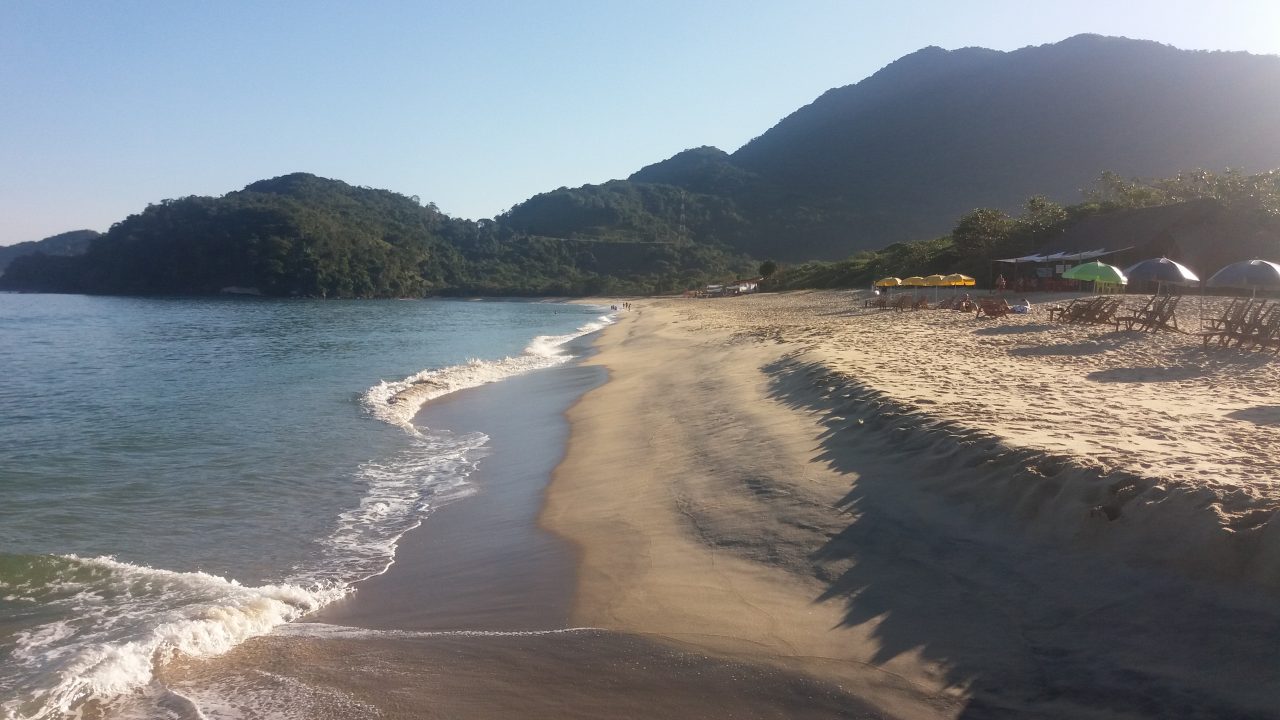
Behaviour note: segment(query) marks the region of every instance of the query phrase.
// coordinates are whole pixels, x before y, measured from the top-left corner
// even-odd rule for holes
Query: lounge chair
[[[1006,316],[1010,311],[1010,307],[1006,301],[1002,299],[979,298],[978,303],[978,308],[974,318],[986,316],[992,318]]]
[[[1155,296],[1143,307],[1125,316],[1115,317],[1114,322],[1117,331],[1121,323],[1125,323],[1127,331],[1136,328],[1144,331],[1161,330],[1170,330],[1177,331],[1176,312],[1181,296],[1166,296]]]
[[[1064,308],[1060,309],[1056,315],[1058,320],[1068,323],[1085,322],[1096,322],[1096,318],[1101,316],[1104,304],[1109,299],[1101,296],[1077,299]]]
[[[1210,340],[1217,340],[1219,345],[1227,345],[1231,339],[1245,323],[1251,310],[1259,302],[1252,299],[1232,299],[1221,315],[1216,318],[1210,318],[1203,323],[1199,334],[1202,338],[1204,347],[1208,346]],[[1267,302],[1262,300],[1262,305]]]

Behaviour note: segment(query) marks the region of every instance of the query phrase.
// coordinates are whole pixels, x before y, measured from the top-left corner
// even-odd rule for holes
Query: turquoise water
[[[469,472],[484,455],[486,436],[413,426],[410,421],[422,403],[442,394],[565,362],[563,343],[607,323],[599,308],[550,303],[423,301],[335,301],[235,299],[146,299],[0,294],[0,712],[4,718],[55,717],[85,701],[154,691],[153,668],[175,654],[213,655],[341,596],[358,580],[386,569],[398,537],[440,504],[467,496]]]

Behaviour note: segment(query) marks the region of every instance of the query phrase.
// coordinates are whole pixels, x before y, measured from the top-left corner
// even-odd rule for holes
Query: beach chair
[[[1198,334],[1202,337],[1203,346],[1207,348],[1211,340],[1217,340],[1219,345],[1226,345],[1232,335],[1243,323],[1252,306],[1256,301],[1252,299],[1233,298],[1218,318],[1210,318],[1204,321]]]
[[[994,318],[1001,317],[1010,313],[1010,307],[1004,299],[998,299],[980,298],[978,301],[978,307],[975,318],[984,316]]]
[[[1064,315],[1072,311],[1073,308],[1084,301],[1080,298],[1076,298],[1064,306],[1053,306],[1047,309],[1050,321],[1059,320],[1063,319]]]
[[[1274,354],[1280,355],[1280,305],[1273,304],[1266,327],[1258,340],[1258,345],[1260,350],[1272,349]]]
[[[949,296],[935,305],[935,309],[942,310],[950,310],[955,309],[959,299],[955,296]]]
[[[928,309],[928,301],[926,296],[920,296],[913,302],[912,309],[920,310],[923,309]]]
[[[897,297],[890,305],[891,308],[897,311],[903,311],[912,305],[912,296],[904,294]]]
[[[1238,348],[1250,348],[1261,345],[1265,346],[1268,341],[1273,328],[1274,317],[1280,309],[1280,305],[1263,300],[1253,304],[1242,320],[1229,334],[1226,343],[1235,342]]]
[[[1118,298],[1106,297],[1100,297],[1097,302],[1090,304],[1078,321],[1093,324],[1113,324],[1116,313],[1122,305],[1122,301]]]
[[[1102,305],[1107,299],[1099,296],[1075,300],[1058,314],[1058,320],[1068,323],[1091,322],[1093,318],[1097,317]]]
[[[1145,306],[1125,316],[1115,317],[1114,322],[1117,331],[1121,323],[1126,324],[1126,330],[1131,330],[1135,328],[1145,331],[1160,330],[1178,330],[1176,323],[1176,309],[1182,296],[1173,296],[1165,295],[1152,297]]]
[[[1133,324],[1141,320],[1149,315],[1156,303],[1158,296],[1152,295],[1142,307],[1136,307],[1131,309],[1127,314],[1121,315],[1117,315],[1114,319],[1114,327],[1118,331],[1121,324],[1125,324],[1127,329],[1132,329]]]

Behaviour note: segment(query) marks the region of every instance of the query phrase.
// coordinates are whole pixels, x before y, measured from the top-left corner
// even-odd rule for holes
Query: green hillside
[[[411,197],[300,173],[258,182],[220,197],[187,197],[158,203],[118,223],[75,258],[36,254],[17,258],[0,282],[3,289],[146,295],[214,294],[231,287],[273,296],[346,297],[408,297],[448,294],[579,295],[612,292],[662,292],[730,273],[748,264],[718,246],[654,234],[660,229],[642,212],[635,217],[636,226],[648,233],[641,241],[632,232],[613,232],[607,237],[558,232],[553,238],[492,221],[473,222],[453,219]],[[610,207],[621,213],[627,204],[620,199]]]
[[[91,230],[76,230],[58,234],[41,240],[24,242],[8,246],[0,246],[0,276],[10,264],[15,258],[38,253],[54,256],[64,256],[77,255],[86,251],[91,240],[99,236],[98,232]]]

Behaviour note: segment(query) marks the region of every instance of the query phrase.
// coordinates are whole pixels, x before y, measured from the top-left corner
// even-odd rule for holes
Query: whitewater
[[[156,679],[156,669],[177,658],[205,658],[222,654],[249,639],[299,619],[347,595],[361,580],[383,573],[395,560],[396,542],[441,507],[478,491],[467,479],[486,455],[487,435],[415,426],[412,419],[426,403],[448,394],[571,361],[565,345],[610,323],[611,318],[568,306],[550,312],[537,304],[457,303],[430,308],[475,319],[477,306],[507,305],[518,332],[541,323],[551,327],[577,321],[563,331],[535,335],[518,352],[426,367],[390,380],[384,376],[353,397],[362,416],[397,430],[398,439],[346,419],[355,434],[336,428],[315,438],[314,427],[326,425],[327,417],[312,415],[288,442],[316,443],[297,452],[327,456],[364,451],[365,457],[323,481],[290,472],[287,459],[272,459],[273,442],[260,444],[248,422],[243,446],[269,467],[226,482],[225,491],[247,484],[243,506],[190,499],[191,508],[177,510],[182,494],[160,483],[148,484],[143,493],[132,486],[119,514],[134,518],[126,532],[147,532],[148,493],[163,494],[162,512],[175,516],[158,524],[182,522],[184,513],[225,515],[217,534],[230,538],[252,538],[263,547],[279,540],[286,548],[272,567],[255,567],[253,547],[234,550],[244,556],[221,563],[232,571],[164,569],[189,565],[194,558],[155,556],[155,562],[130,561],[147,553],[131,547],[128,560],[108,554],[16,552],[0,554],[0,620],[17,630],[0,637],[0,715],[6,720],[40,720],[74,715],[89,702],[108,708],[133,708],[146,699],[174,699]],[[328,519],[290,518],[278,534],[269,527],[236,528],[236,515],[257,498],[270,499],[282,510],[306,497],[308,514],[329,511]],[[313,351],[340,343],[349,350],[352,369],[359,366],[360,345],[350,335],[371,318],[358,311],[320,343],[313,334],[297,337],[301,363],[311,368],[324,360]],[[212,355],[239,323],[263,319],[261,303],[243,318],[242,305],[211,306],[221,330],[199,331]],[[99,459],[103,466],[123,462],[121,445],[138,452],[139,438],[114,438]],[[175,404],[212,400],[217,386],[204,391],[176,390]],[[269,318],[277,328],[296,320],[298,306],[267,306],[266,316],[283,307],[283,317]],[[17,497],[40,501],[37,487],[6,477]],[[372,337],[394,353],[396,332],[412,331],[414,316],[403,321],[388,337]],[[446,331],[431,333],[437,341],[458,344],[453,323],[441,322]],[[291,393],[317,392],[305,377],[289,380]],[[93,541],[68,545],[110,546],[106,527]],[[302,315],[323,323],[323,309],[307,305]],[[212,453],[212,461],[237,454],[235,445]],[[108,494],[121,494],[115,484],[96,478]],[[310,527],[323,530],[306,538],[295,531]],[[222,447],[235,436],[204,439]],[[172,374],[191,384],[192,378],[180,368]],[[160,548],[159,541],[135,543],[144,549]],[[316,495],[332,495],[333,502],[317,502]],[[88,472],[82,485],[92,486],[96,479]],[[210,321],[208,305],[196,313]],[[503,344],[488,336],[490,350]],[[274,390],[260,401],[271,406]],[[237,564],[254,571],[235,573]],[[272,371],[272,380],[289,375]]]

